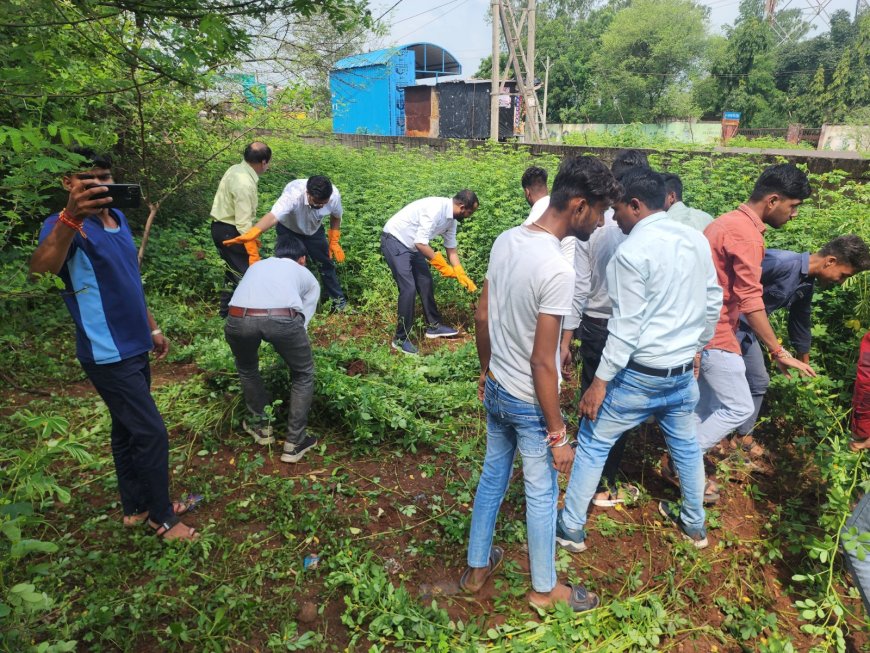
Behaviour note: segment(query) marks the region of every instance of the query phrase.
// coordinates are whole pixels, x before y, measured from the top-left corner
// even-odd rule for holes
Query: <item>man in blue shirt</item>
[[[766,250],[762,265],[763,302],[768,315],[782,308],[788,309],[788,334],[797,359],[808,364],[811,341],[811,304],[816,280],[822,289],[841,284],[853,275],[870,269],[870,252],[862,239],[854,234],[834,238],[814,254],[772,249]],[[755,411],[737,430],[738,443],[751,455],[763,455],[763,450],[750,435],[755,426],[770,379],[767,369],[767,363],[755,334],[742,315],[735,335],[740,344]]]
[[[121,212],[107,207],[112,201],[111,197],[96,199],[108,189],[101,185],[113,183],[109,157],[86,150],[77,150],[88,162],[86,170],[64,176],[63,185],[69,193],[66,207],[45,220],[39,238],[39,244],[30,261],[31,274],[50,273],[60,276],[65,286],[63,297],[76,326],[77,356],[85,372],[107,405],[112,419],[111,445],[124,515],[124,525],[132,525],[147,520],[158,536],[168,539],[194,539],[198,534],[177,518],[190,507],[183,503],[172,503],[169,498],[168,433],[150,392],[149,351],[153,350],[159,360],[167,355],[170,346],[146,306],[138,265],[137,252],[127,221]]]
[[[646,168],[632,168],[619,178],[624,194],[613,206],[616,223],[627,236],[606,266],[607,286],[613,312],[608,322],[608,337],[593,380],[581,397],[579,411],[582,416],[577,451],[565,497],[565,507],[557,520],[556,541],[562,546],[576,552],[586,550],[585,529],[588,507],[594,495],[610,450],[623,434],[653,415],[658,422],[681,480],[682,505],[660,502],[660,513],[675,524],[697,549],[708,546],[703,505],[704,471],[693,412],[699,395],[694,373],[700,361],[699,353],[714,334],[723,298],[708,243],[700,232],[668,219],[664,211],[665,187],[660,174]]]

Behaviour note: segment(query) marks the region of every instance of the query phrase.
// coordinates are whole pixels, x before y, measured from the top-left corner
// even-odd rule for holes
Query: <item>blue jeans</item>
[[[694,409],[698,399],[698,388],[692,372],[666,378],[643,374],[629,369],[622,369],[608,385],[606,394],[595,421],[583,419],[578,437],[578,443],[569,483],[565,496],[565,507],[562,517],[564,525],[570,529],[582,529],[586,523],[589,504],[596,490],[606,458],[614,444],[624,432],[642,423],[650,416],[654,416],[664,434],[672,462],[679,476],[682,496],[681,520],[688,531],[704,531],[705,513],[703,507],[704,470],[701,453],[696,439]]]
[[[556,586],[555,553],[555,530],[559,489],[550,450],[546,443],[546,424],[539,406],[522,401],[512,396],[490,377],[486,380],[484,406],[487,412],[487,450],[473,506],[467,563],[471,568],[483,568],[488,566],[496,519],[510,480],[515,452],[518,448],[521,455],[525,488],[527,532],[532,584],[534,591],[548,593]]]
[[[862,544],[858,542],[858,548],[852,551],[845,551],[845,563],[860,594],[867,614],[867,618],[870,619],[870,546],[863,545],[864,560],[860,560],[859,553],[862,549]],[[870,532],[870,493],[866,493],[860,501],[846,522],[844,528],[844,533],[853,527],[857,530],[857,535]]]

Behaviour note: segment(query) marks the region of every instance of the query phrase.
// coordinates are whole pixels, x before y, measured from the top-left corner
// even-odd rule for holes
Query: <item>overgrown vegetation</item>
[[[674,649],[682,644],[712,650],[859,650],[868,645],[861,606],[839,567],[839,529],[857,493],[870,489],[868,460],[847,451],[847,408],[859,337],[870,324],[867,281],[862,279],[818,297],[813,362],[821,375],[810,383],[776,377],[761,438],[778,454],[767,473],[750,473],[732,460],[723,461],[726,501],[709,515],[715,549],[700,554],[678,540],[657,518],[652,498],[668,494],[653,467],[661,444],[653,433],[638,437],[627,468],[647,489],[638,507],[594,515],[588,552],[574,557],[559,552],[559,572],[603,594],[603,607],[588,614],[539,616],[527,607],[522,486],[518,482],[509,492],[497,535],[510,552],[503,572],[480,602],[455,594],[451,587],[463,567],[471,502],[484,447],[485,420],[475,396],[476,357],[471,339],[425,349],[421,360],[401,359],[388,349],[396,292],[377,248],[377,233],[390,214],[412,198],[474,188],[482,208],[460,231],[459,247],[471,277],[483,278],[490,245],[499,232],[520,222],[528,209],[517,184],[529,155],[496,147],[435,153],[349,149],[270,137],[276,160],[259,185],[264,212],[290,177],[317,172],[329,175],[342,192],[346,211],[343,242],[348,259],[339,272],[357,311],[350,316],[317,315],[311,327],[318,373],[312,425],[322,444],[298,466],[281,465],[276,450],[255,447],[241,432],[239,390],[214,299],[223,274],[203,216],[223,167],[238,156],[227,152],[191,183],[171,220],[158,218],[142,267],[151,308],[174,344],[169,363],[156,366],[156,397],[171,430],[174,491],[204,493],[207,502],[192,520],[205,536],[190,547],[163,547],[144,531],[122,529],[107,439],[108,417],[73,360],[71,325],[55,290],[31,287],[25,295],[4,296],[3,374],[12,389],[2,421],[0,627],[4,650],[342,650],[563,650],[567,642],[596,651]],[[817,191],[792,224],[767,234],[769,246],[814,250],[835,234],[857,232],[870,238],[862,211],[869,201],[867,187],[836,172],[812,179]],[[669,152],[653,156],[653,164],[682,174],[688,203],[718,214],[744,200],[761,166],[749,159]],[[35,214],[3,249],[3,278],[21,276],[40,219]],[[436,293],[448,320],[471,330],[472,298],[442,279]],[[279,399],[288,381],[283,367],[269,351],[262,362]],[[535,163],[555,172],[557,159],[537,156]],[[318,553],[319,565],[306,568],[304,559]],[[144,211],[130,219],[141,230]]]

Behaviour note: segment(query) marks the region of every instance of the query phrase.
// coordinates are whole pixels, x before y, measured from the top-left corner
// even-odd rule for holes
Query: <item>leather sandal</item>
[[[468,584],[468,580],[474,568],[466,567],[459,580],[459,588],[465,592],[473,594],[479,592],[492,575],[498,569],[504,558],[504,550],[499,546],[493,545],[490,552],[489,561],[486,574],[480,584],[476,587],[472,587]]]

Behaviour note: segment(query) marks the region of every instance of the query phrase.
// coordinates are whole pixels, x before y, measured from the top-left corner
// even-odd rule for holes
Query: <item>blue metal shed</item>
[[[361,133],[400,136],[405,134],[404,88],[415,85],[417,79],[461,74],[461,66],[455,57],[439,46],[428,43],[416,43],[347,57],[338,61],[330,72],[330,84],[333,119],[333,132],[338,133]]]

